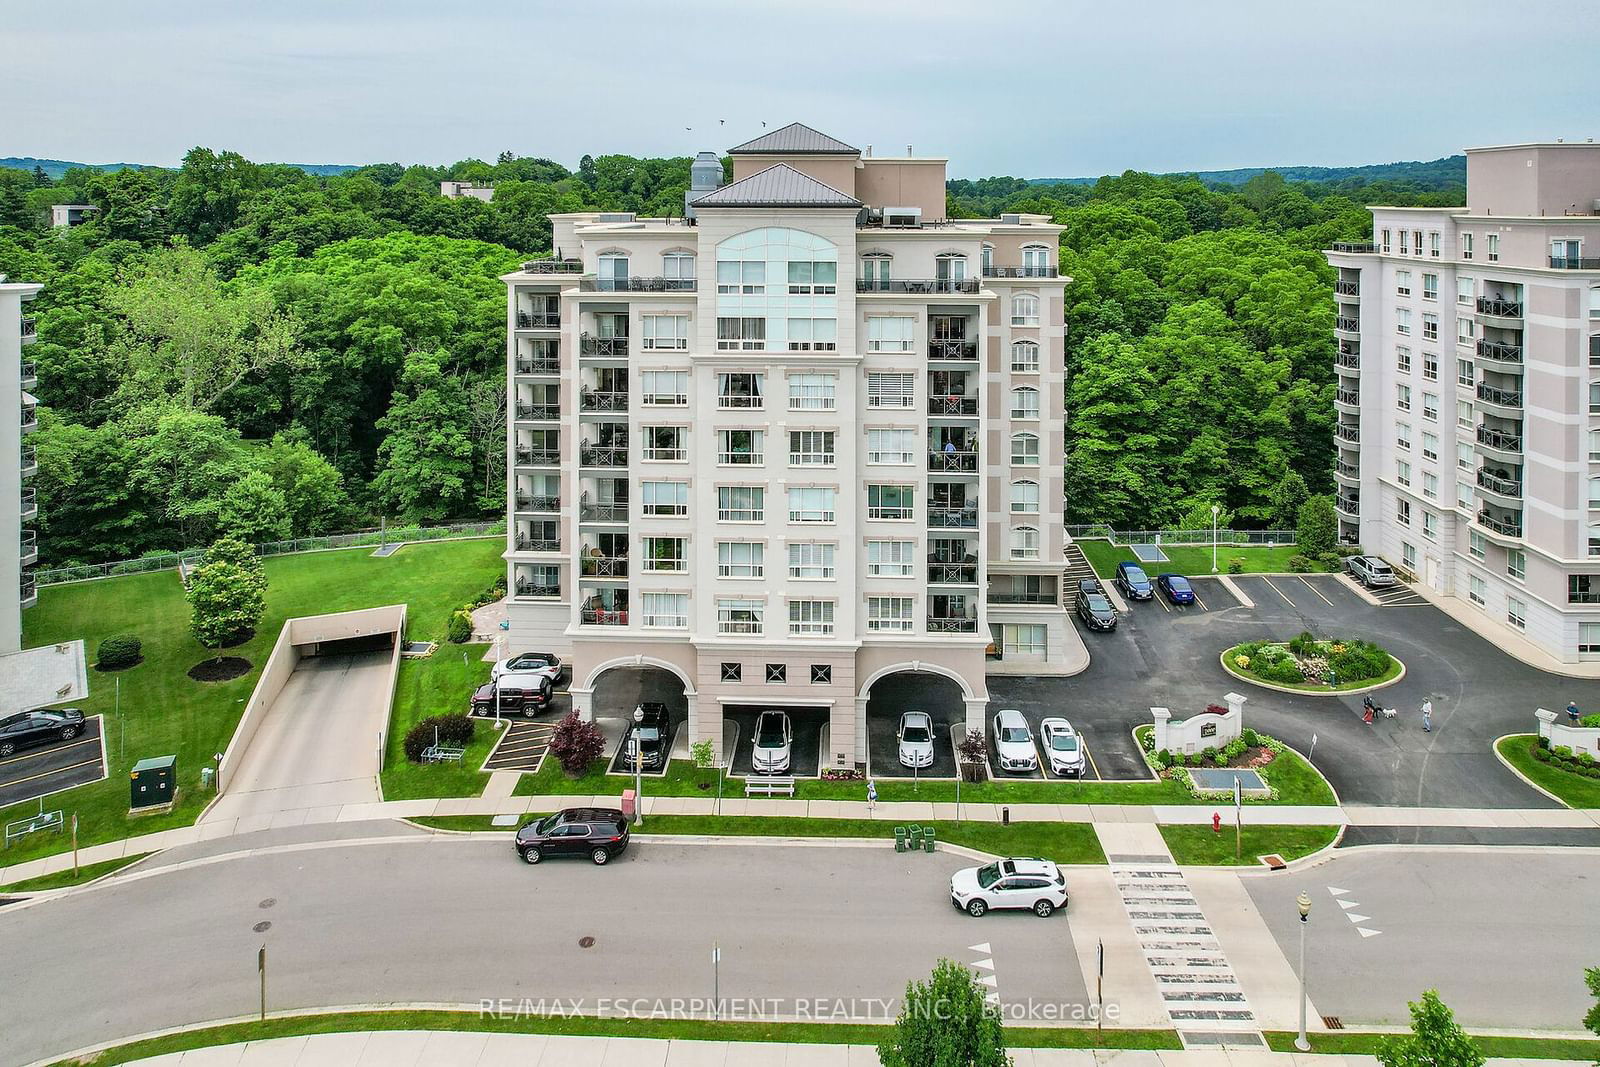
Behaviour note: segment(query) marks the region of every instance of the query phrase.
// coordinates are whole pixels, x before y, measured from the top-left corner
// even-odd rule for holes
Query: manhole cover
[[[257,906],[261,909],[267,909],[273,907],[276,903],[276,898],[268,898],[262,899]]]
[[[253,925],[252,930],[256,933],[263,933],[270,929],[273,924],[269,921],[262,921]]]
[[[593,947],[595,943],[595,938],[587,935],[579,938],[578,943],[580,947],[585,949]]]

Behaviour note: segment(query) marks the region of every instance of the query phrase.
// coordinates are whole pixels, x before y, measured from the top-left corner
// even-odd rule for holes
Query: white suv
[[[789,770],[791,758],[792,728],[788,715],[784,711],[770,709],[761,712],[757,720],[752,752],[752,766],[754,774],[777,775]]]
[[[979,918],[991,909],[1026,909],[1041,917],[1047,917],[1057,909],[1068,906],[1069,894],[1064,876],[1054,862],[1034,858],[1008,858],[980,867],[963,868],[952,875],[950,892],[953,906]]]
[[[1037,769],[1039,764],[1032,734],[1025,719],[1019,711],[1012,709],[1004,709],[997,713],[993,721],[995,751],[1000,769],[1004,771],[1027,772]]]

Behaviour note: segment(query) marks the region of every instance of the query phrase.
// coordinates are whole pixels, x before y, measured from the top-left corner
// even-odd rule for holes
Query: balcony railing
[[[1507,407],[1522,407],[1522,395],[1520,391],[1501,389],[1480,382],[1476,387],[1476,394],[1479,399],[1485,402]]]
[[[1342,403],[1351,406],[1359,406],[1360,402],[1359,391],[1353,390],[1337,389],[1335,395],[1336,402]]]
[[[1581,258],[1549,257],[1549,266],[1553,269],[1600,270],[1600,258]]]
[[[987,594],[987,602],[991,604],[1020,605],[1055,605],[1057,602],[1055,594],[1046,592],[991,591]]]
[[[1342,349],[1335,354],[1335,366],[1359,371],[1360,365],[1360,358],[1358,353],[1354,351],[1346,351]]]
[[[1359,465],[1339,460],[1335,464],[1335,473],[1346,477],[1355,478],[1359,478],[1360,474]]]
[[[1519,301],[1508,301],[1500,298],[1484,297],[1479,297],[1476,302],[1477,309],[1479,313],[1498,317],[1521,318],[1523,314],[1523,304]]]
[[[20,322],[20,334],[23,341],[29,341],[35,339],[37,335],[37,326],[36,319],[31,316],[22,316]]]
[[[977,451],[953,450],[933,450],[928,453],[928,470],[932,472],[976,472],[978,468],[978,455]]]
[[[1377,245],[1373,242],[1359,242],[1351,241],[1345,242],[1337,241],[1332,243],[1331,250],[1335,252],[1356,254],[1373,253],[1377,251]]]
[[[559,552],[561,547],[560,539],[538,539],[519,537],[517,543],[517,550],[527,552]]]
[[[962,633],[976,633],[978,620],[974,618],[956,617],[942,617],[928,616],[927,621],[927,632],[931,634]]]
[[[613,412],[627,411],[630,395],[624,391],[592,391],[585,388],[580,391],[580,409],[584,411]]]
[[[580,520],[588,522],[626,522],[628,518],[629,507],[627,502],[595,503],[584,503],[580,505]]]
[[[558,449],[534,449],[519,446],[515,451],[515,457],[517,465],[530,466],[556,466],[560,465],[561,455]]]
[[[37,414],[35,405],[26,404],[21,407],[20,420],[21,432],[25,434],[33,432],[37,429]]]
[[[560,512],[560,497],[555,495],[530,495],[518,494],[516,498],[516,509],[520,511],[533,512]]]
[[[588,577],[628,577],[628,561],[626,557],[597,556],[585,554],[581,558],[581,575]]]
[[[976,416],[978,412],[978,397],[952,395],[950,396],[930,396],[928,402],[928,412],[932,415],[965,416]]]
[[[520,375],[557,375],[560,371],[560,364],[559,359],[551,357],[518,357],[515,366],[515,372]]]
[[[982,274],[986,277],[1009,278],[1056,278],[1060,274],[1057,266],[998,266],[990,264],[982,267]]]
[[[1486,510],[1478,513],[1477,520],[1480,525],[1489,530],[1503,536],[1520,538],[1522,534],[1522,525],[1520,517],[1508,519],[1498,519]]]
[[[856,284],[856,293],[897,293],[902,294],[979,293],[981,286],[978,279],[874,279],[858,278]]]
[[[580,619],[583,625],[624,627],[628,625],[628,609],[614,609],[586,608],[581,611]]]
[[[20,506],[22,519],[30,518],[37,513],[37,489],[33,487],[25,487],[20,490]]]
[[[560,584],[551,585],[547,584],[540,584],[524,581],[517,581],[515,595],[524,598],[558,598],[560,594]]]
[[[1335,498],[1335,509],[1350,515],[1359,514],[1359,495],[1345,494],[1337,494]]]
[[[1480,468],[1476,473],[1476,479],[1477,485],[1499,495],[1518,498],[1522,497],[1522,481],[1496,475],[1485,469]]]
[[[968,507],[955,507],[936,505],[929,505],[928,510],[928,526],[938,528],[976,528],[978,523],[976,506]]]
[[[1360,439],[1359,425],[1351,424],[1339,424],[1335,426],[1334,432],[1337,439],[1353,443],[1359,443]]]
[[[26,567],[37,559],[38,552],[37,547],[37,530],[22,530],[19,543],[21,564]]]
[[[559,312],[539,312],[533,313],[518,311],[517,316],[517,325],[519,329],[544,328],[560,328],[560,317]]]
[[[37,459],[36,450],[32,447],[24,447],[20,454],[20,469],[23,477],[28,477],[37,472]]]
[[[1515,363],[1521,363],[1523,356],[1523,346],[1519,344],[1513,344],[1483,339],[1478,339],[1476,346],[1476,352],[1480,357],[1500,362]]]
[[[579,280],[579,290],[585,292],[692,292],[696,290],[696,279],[670,278],[659,276],[644,276],[621,278],[601,278],[587,275]]]
[[[1335,329],[1348,332],[1360,332],[1360,326],[1359,319],[1340,316],[1335,318]]]
[[[557,421],[560,417],[560,409],[558,404],[531,404],[517,403],[516,408],[516,419],[523,421]]]
[[[964,564],[933,562],[928,566],[928,582],[936,584],[973,584],[977,583],[978,569],[977,564]]]
[[[580,354],[587,356],[627,356],[629,349],[629,338],[625,336],[600,337],[585,335],[580,338]]]
[[[1600,603],[1600,590],[1575,590],[1569,588],[1568,597],[1568,602],[1575,604],[1595,604]]]
[[[1481,424],[1476,427],[1476,438],[1478,442],[1492,448],[1502,451],[1516,453],[1522,453],[1522,439],[1520,435],[1497,430],[1485,425]]]
[[[928,359],[933,360],[975,361],[978,357],[978,345],[976,340],[963,340],[934,340],[929,342],[928,351]]]
[[[624,447],[607,447],[584,445],[580,451],[580,464],[584,466],[597,467],[626,467],[628,463],[628,449]]]
[[[1358,297],[1360,294],[1360,288],[1359,281],[1345,280],[1336,281],[1335,288],[1335,292],[1340,295]]]
[[[19,582],[20,603],[25,607],[35,603],[37,599],[37,586],[36,581],[32,576],[24,575]]]
[[[24,361],[20,364],[19,375],[21,382],[23,388],[29,388],[37,382],[37,373],[36,362],[31,361]]]
[[[764,404],[764,398],[760,395],[740,393],[726,393],[718,395],[718,409],[761,409]]]
[[[584,265],[582,259],[552,258],[544,258],[523,263],[523,272],[533,274],[582,274]]]

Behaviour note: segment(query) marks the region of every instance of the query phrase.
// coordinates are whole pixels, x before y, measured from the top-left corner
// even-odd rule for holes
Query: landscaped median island
[[[1188,803],[1232,802],[1232,791],[1208,791],[1197,787],[1189,773],[1189,768],[1247,769],[1255,772],[1270,791],[1270,797],[1244,797],[1246,803],[1275,803],[1293,805],[1336,805],[1336,797],[1325,777],[1303,757],[1274,738],[1248,728],[1242,729],[1240,736],[1218,748],[1208,748],[1188,754],[1154,751],[1154,727],[1142,726],[1135,728],[1135,735],[1147,762],[1165,781],[1182,787]]]
[[[1550,746],[1548,739],[1532,734],[1505,736],[1496,742],[1496,750],[1502,758],[1527,779],[1573,808],[1600,808],[1600,762],[1584,753],[1574,753],[1564,746]]]
[[[1380,646],[1361,639],[1320,639],[1306,631],[1286,642],[1246,642],[1228,649],[1220,655],[1223,668],[1237,678],[1260,685],[1316,695],[1367,691],[1395,682],[1405,673],[1403,664]]]

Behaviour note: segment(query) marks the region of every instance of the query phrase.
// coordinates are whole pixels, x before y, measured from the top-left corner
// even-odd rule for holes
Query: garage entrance
[[[749,776],[752,772],[753,750],[757,720],[762,712],[769,709],[781,711],[789,717],[791,729],[790,765],[787,775],[797,777],[817,777],[820,772],[823,733],[831,718],[831,708],[824,706],[752,705],[724,705],[725,737],[733,747],[729,773],[734,776]]]
[[[668,708],[671,724],[671,735],[667,740],[669,758],[688,758],[686,729],[688,705],[685,687],[681,679],[669,670],[651,666],[616,666],[604,670],[595,682],[591,704],[594,722],[605,736],[609,773],[633,773],[623,757],[623,742],[632,726],[634,709],[646,702],[660,702]],[[666,775],[665,766],[656,775]]]
[[[957,775],[951,728],[965,725],[965,704],[963,690],[954,680],[931,672],[905,670],[878,679],[869,690],[866,711],[866,723],[869,775],[876,779],[914,776],[912,769],[899,760],[898,731],[902,715],[909,712],[924,712],[932,718],[933,765],[916,770],[915,777],[953,778]]]

